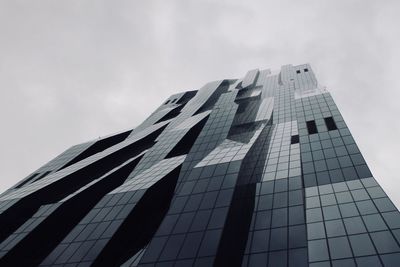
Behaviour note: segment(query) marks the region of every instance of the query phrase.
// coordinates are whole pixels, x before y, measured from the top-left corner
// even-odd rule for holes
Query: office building
[[[141,124],[131,130],[118,133],[71,147],[5,192],[0,197],[0,266],[280,266],[400,266],[400,213],[379,185],[371,173],[329,92],[319,84],[309,64],[295,66],[286,65],[277,71],[252,69],[239,79],[225,79],[208,83],[198,90],[188,91],[171,96]]]

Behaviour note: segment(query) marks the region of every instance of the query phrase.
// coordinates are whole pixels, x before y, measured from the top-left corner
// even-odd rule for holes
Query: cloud
[[[392,199],[400,206],[400,197],[397,193],[399,167],[396,161],[400,149],[398,139],[400,128],[398,121],[400,95],[397,65],[400,60],[398,49],[400,45],[400,19],[397,14],[400,2],[396,1],[220,1],[114,1],[27,1],[1,1],[0,7],[0,117],[2,124],[0,143],[0,156],[1,192],[15,183],[71,145],[137,125],[171,94],[181,91],[197,89],[210,80],[241,77],[251,68],[277,68],[285,64],[311,63],[319,81],[330,90],[374,174]]]

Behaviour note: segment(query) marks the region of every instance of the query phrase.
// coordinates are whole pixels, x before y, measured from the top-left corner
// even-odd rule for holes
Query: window
[[[363,256],[376,254],[375,250],[371,241],[368,235],[366,234],[359,234],[361,235],[357,235],[349,236],[350,242],[354,252],[355,256]]]
[[[360,217],[350,217],[352,218],[347,218],[343,219],[347,232],[350,235],[354,234],[365,233],[366,231],[365,227]]]
[[[299,143],[299,135],[295,135],[291,136],[291,144],[295,144]]]
[[[316,239],[325,238],[325,231],[324,226],[322,222],[319,222],[315,223],[311,223],[307,224],[308,232],[307,230],[308,238],[309,240]]]
[[[310,262],[316,261],[329,260],[329,255],[327,245],[325,240],[323,239],[321,240],[309,241],[308,244],[308,248],[309,258]]]
[[[329,131],[336,130],[337,128],[336,124],[333,118],[334,117],[326,117],[328,118],[324,118],[326,126],[328,130]]]
[[[297,70],[296,73],[299,74],[300,74],[300,70]]]
[[[352,254],[349,243],[346,237],[337,237],[339,238],[334,238],[328,239],[330,254],[332,259],[336,259],[352,257]]]
[[[167,104],[171,101],[169,100],[168,100],[164,103]]]
[[[304,72],[308,72],[308,69],[306,68],[305,67]]]
[[[396,252],[400,250],[399,246],[398,245],[389,231],[382,231],[384,232],[380,232],[370,233],[378,253],[387,253]]]
[[[306,122],[307,128],[309,134],[313,134],[318,133],[317,127],[314,120],[310,121],[308,121]]]

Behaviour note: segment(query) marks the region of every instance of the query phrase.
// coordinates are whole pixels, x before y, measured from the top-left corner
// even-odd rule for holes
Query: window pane
[[[345,231],[344,226],[342,222],[342,220],[333,220],[331,221],[326,221],[325,224],[327,235],[329,237],[341,236],[346,234]]]
[[[364,256],[369,255],[376,254],[375,250],[371,241],[368,235],[369,234],[363,234],[359,235],[355,235],[349,236],[350,242],[355,256]]]
[[[389,231],[382,231],[384,232],[379,232],[371,233],[371,237],[379,253],[385,253],[396,252],[400,250],[399,246],[397,244],[392,235]]]
[[[351,257],[352,255],[349,243],[348,242],[347,237],[340,237],[336,238],[332,238],[328,239],[330,255],[331,255],[332,259],[337,259]]]
[[[309,261],[311,262],[318,261],[329,260],[328,248],[327,247],[326,240],[324,239],[320,240],[310,241],[309,240],[308,245]]]

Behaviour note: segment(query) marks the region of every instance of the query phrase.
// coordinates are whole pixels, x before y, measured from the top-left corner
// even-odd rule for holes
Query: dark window
[[[176,98],[172,100],[171,103],[173,103],[178,99]]]
[[[313,134],[318,133],[318,131],[314,120],[310,121],[307,121],[306,123],[308,131],[309,134]]]
[[[169,100],[168,100],[164,103],[167,104],[171,101]]]
[[[304,72],[308,72],[308,69],[306,68],[305,67]]]
[[[300,70],[297,70],[296,73],[299,74],[300,74]]]
[[[295,144],[299,143],[299,135],[295,135],[291,136],[291,144]]]
[[[328,118],[324,118],[326,126],[327,126],[328,131],[334,130],[338,129],[337,128],[336,124],[333,118],[331,117],[326,117]]]

